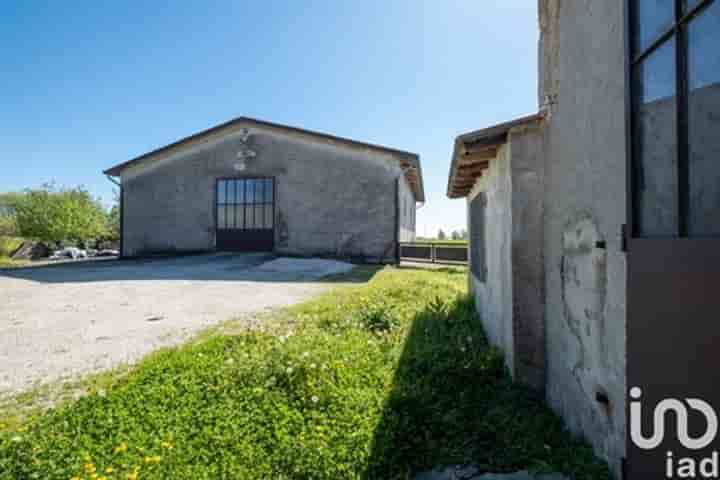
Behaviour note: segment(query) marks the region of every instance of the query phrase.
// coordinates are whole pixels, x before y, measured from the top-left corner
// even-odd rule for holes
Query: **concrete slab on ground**
[[[130,363],[158,348],[178,344],[200,330],[233,318],[242,318],[270,308],[286,306],[305,300],[330,286],[321,279],[330,274],[346,272],[354,267],[350,264],[329,260],[276,258],[261,254],[212,254],[168,259],[93,262],[0,271],[0,396],[19,392],[38,384],[114,367],[125,362]]]

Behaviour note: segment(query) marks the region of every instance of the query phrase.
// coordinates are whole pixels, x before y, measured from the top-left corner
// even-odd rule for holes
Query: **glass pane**
[[[218,206],[217,215],[218,215],[217,220],[217,228],[220,229],[225,229],[226,227],[225,215],[226,213],[226,208],[223,204]]]
[[[636,231],[641,236],[676,236],[678,232],[678,181],[677,176],[676,113],[677,109],[675,73],[675,41],[671,39],[648,57],[637,67],[634,80],[635,110],[634,126],[635,170]]]
[[[238,179],[236,194],[237,192],[237,202],[240,203],[245,203],[245,187],[246,181],[242,179],[240,179],[239,181]]]
[[[254,202],[254,198],[255,180],[251,179],[247,179],[249,180],[246,180],[246,203],[252,203]]]
[[[253,208],[255,208],[255,228],[260,229],[264,228],[264,207],[261,205],[257,205]]]
[[[227,198],[227,203],[235,203],[235,183],[237,183],[233,180],[227,181],[228,185]]]
[[[236,228],[235,217],[235,212],[236,208],[234,204],[230,204],[226,206],[227,215],[226,222],[226,228],[231,229],[232,229]]]
[[[272,229],[273,227],[273,207],[271,204],[267,204],[264,209],[265,215],[264,227],[267,229]]]
[[[241,229],[245,228],[245,220],[244,215],[245,209],[245,205],[239,204],[235,208],[235,228]],[[242,188],[242,184],[239,184],[240,188]]]
[[[219,181],[218,182],[218,194],[217,199],[218,197],[218,203],[225,203],[226,201],[226,184],[227,182],[223,180]]]
[[[272,179],[268,179],[266,180],[265,181],[265,197],[264,201],[267,203],[272,203],[273,201],[273,181]]]
[[[265,188],[265,183],[263,179],[260,179],[255,182],[257,182],[256,193],[256,203],[262,203],[264,202]]]
[[[688,27],[688,85],[689,163],[688,167],[689,191],[688,233],[691,236],[720,236],[720,2],[716,1],[700,14]]]
[[[641,53],[671,27],[675,19],[674,0],[635,0],[634,31],[634,50],[636,54]]]
[[[245,207],[245,229],[253,229],[254,227],[254,206],[251,204],[247,204]]]

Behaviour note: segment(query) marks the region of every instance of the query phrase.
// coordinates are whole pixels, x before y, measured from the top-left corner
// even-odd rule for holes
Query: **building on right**
[[[628,390],[642,385],[644,401],[699,396],[720,403],[720,379],[703,390],[688,372],[703,371],[716,362],[720,301],[712,286],[720,282],[720,50],[720,0],[573,0],[539,0],[539,113],[457,136],[446,190],[450,198],[467,198],[471,266],[468,281],[488,338],[505,351],[507,365],[515,378],[542,393],[571,430],[587,439],[618,474],[634,447],[626,443]]]

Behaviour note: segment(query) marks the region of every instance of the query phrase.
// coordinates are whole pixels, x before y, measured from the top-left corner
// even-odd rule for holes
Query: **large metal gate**
[[[627,256],[628,266],[627,377],[628,394],[626,479],[699,478],[719,478],[712,457],[719,449],[717,415],[720,410],[720,190],[720,0],[676,0],[656,1],[628,0],[628,139],[628,202]]]
[[[232,178],[218,179],[216,189],[216,237],[217,249],[223,251],[272,251],[274,247],[274,231],[275,183],[273,178],[267,177],[254,177],[252,178]]]

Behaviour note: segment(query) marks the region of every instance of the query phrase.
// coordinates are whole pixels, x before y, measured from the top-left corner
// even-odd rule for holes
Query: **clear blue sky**
[[[101,173],[102,169],[234,117],[249,116],[413,151],[422,156],[427,203],[418,214],[418,234],[465,226],[465,201],[449,201],[444,194],[454,136],[537,110],[537,0],[302,0],[236,2],[125,1],[121,2],[7,2],[0,18],[0,191],[19,190],[53,180],[64,186],[84,185],[110,205],[113,187]]]

